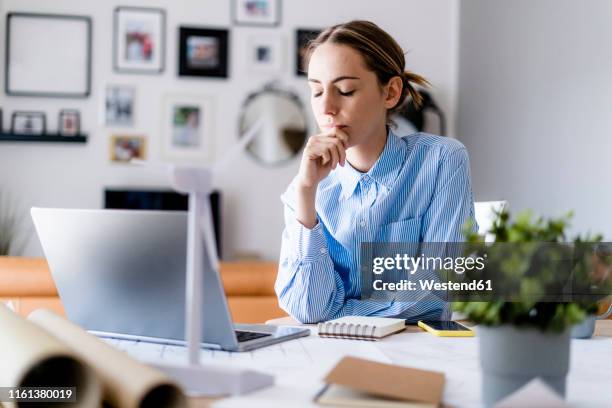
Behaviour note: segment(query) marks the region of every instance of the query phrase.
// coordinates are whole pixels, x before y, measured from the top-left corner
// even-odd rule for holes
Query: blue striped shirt
[[[360,248],[361,242],[463,242],[462,227],[469,218],[475,223],[473,199],[470,180],[468,155],[465,147],[457,140],[421,133],[400,138],[389,131],[385,147],[373,167],[366,173],[361,173],[346,162],[344,167],[338,166],[318,185],[315,205],[318,221],[317,225],[310,230],[295,219],[295,179],[280,198],[284,204],[285,228],[283,232],[278,274],[275,287],[280,306],[298,321],[305,323],[324,321],[347,315],[368,315],[401,317],[410,320],[445,320],[450,318],[450,305],[425,291],[420,291],[413,301],[361,300]]]

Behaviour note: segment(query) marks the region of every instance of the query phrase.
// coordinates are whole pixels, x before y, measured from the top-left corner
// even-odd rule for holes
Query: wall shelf
[[[8,133],[2,132],[0,135],[0,142],[50,142],[73,143],[87,143],[87,134],[80,134],[73,136],[64,136],[57,134],[50,134],[50,133],[35,135]]]

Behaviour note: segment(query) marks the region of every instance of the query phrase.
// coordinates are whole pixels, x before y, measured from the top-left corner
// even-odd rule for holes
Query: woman
[[[309,138],[304,150],[298,174],[281,198],[284,204],[286,226],[283,233],[279,270],[275,287],[281,307],[300,322],[312,323],[349,315],[397,316],[411,320],[428,320],[449,319],[450,313],[447,304],[428,293],[421,293],[411,302],[361,300],[361,283],[359,259],[360,243],[365,242],[462,242],[461,230],[466,221],[474,218],[473,199],[470,182],[468,157],[465,147],[456,140],[418,133],[402,139],[393,133],[389,116],[410,96],[417,105],[420,100],[413,84],[426,85],[427,81],[420,76],[406,71],[403,50],[392,37],[373,23],[365,21],[353,21],[325,29],[309,46],[308,73],[312,109],[321,132]]]

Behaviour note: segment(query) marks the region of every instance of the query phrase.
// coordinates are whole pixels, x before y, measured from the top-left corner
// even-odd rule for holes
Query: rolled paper
[[[141,363],[89,333],[77,325],[48,310],[38,309],[31,313],[27,318],[43,328],[69,347],[83,361],[95,371],[102,383],[104,401],[110,406],[124,408],[145,408],[149,407],[172,408],[187,407],[187,400],[181,389],[166,375],[159,371]]]
[[[102,386],[93,369],[82,361],[79,357],[71,348],[37,325],[22,318],[0,303],[0,387],[75,387],[76,401],[57,402],[52,405],[58,407],[100,407],[102,395]],[[7,408],[18,408],[17,402],[4,401],[1,405]]]

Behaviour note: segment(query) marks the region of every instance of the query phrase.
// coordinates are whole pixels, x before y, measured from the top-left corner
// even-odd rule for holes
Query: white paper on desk
[[[568,406],[562,398],[547,384],[539,378],[536,378],[531,381],[493,406],[496,408],[531,408],[535,404],[540,408],[567,408]]]

